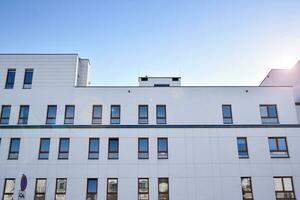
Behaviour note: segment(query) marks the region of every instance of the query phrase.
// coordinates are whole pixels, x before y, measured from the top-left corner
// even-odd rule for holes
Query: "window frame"
[[[99,156],[100,150],[99,151],[100,147],[100,140],[101,139],[97,138],[92,137],[94,138],[89,138],[89,142],[88,155],[88,160],[99,160]],[[91,151],[91,141],[93,140],[97,140],[98,142],[98,147],[97,151]],[[93,157],[89,155],[94,154],[97,153],[97,157]]]
[[[156,124],[167,124],[167,109],[165,104],[160,104],[156,105]],[[158,108],[160,107],[164,107],[165,111],[165,116],[163,117],[159,117],[158,114]],[[164,122],[159,122],[159,120],[164,120]]]
[[[15,81],[16,69],[12,68],[8,68],[10,69],[7,69],[7,73],[6,78],[5,85],[4,89],[13,89],[14,87]],[[13,82],[11,83],[8,82],[9,73],[12,72],[14,73],[13,78]]]
[[[106,200],[109,200],[109,197],[107,196],[111,195],[115,195],[115,198],[113,199],[118,199],[118,189],[119,185],[118,178],[107,178],[107,187],[106,196]],[[117,180],[117,191],[115,192],[109,192],[109,180]]]
[[[121,105],[119,105],[113,104],[115,105],[111,105],[110,110],[110,124],[113,125],[121,124]],[[112,115],[112,111],[113,107],[118,107],[119,109],[119,116],[117,117],[113,117]],[[115,123],[113,123],[113,120],[119,120]]]
[[[0,123],[1,125],[5,124],[9,124],[10,117],[11,111],[11,105],[2,105],[1,108]],[[3,113],[4,108],[9,108],[9,115],[10,116],[6,117],[3,116],[4,112]],[[7,120],[7,123],[3,123],[3,120]]]
[[[86,196],[86,200],[88,200],[88,198],[89,194],[94,195],[96,195],[96,200],[98,196],[98,178],[87,178],[87,183]],[[96,192],[89,192],[89,181],[96,181]]]
[[[237,137],[237,141],[236,139],[237,143],[238,155],[239,159],[249,159],[249,155],[248,144],[247,137]],[[238,140],[240,139],[243,139],[245,142],[246,147],[246,151],[240,151],[238,144]],[[248,154],[245,156],[240,155],[240,152],[245,152]]]
[[[119,158],[119,138],[114,137],[112,138],[108,138],[108,159],[111,160],[118,160]],[[111,143],[109,142],[113,140],[116,140],[117,142],[117,151],[110,151]],[[110,154],[117,154],[117,156],[115,157],[110,156]]]
[[[157,158],[160,159],[168,159],[169,157],[168,152],[169,148],[168,147],[168,138],[166,137],[158,137],[157,140]],[[166,140],[166,151],[160,151],[159,144],[159,140],[162,140],[160,139],[165,140]],[[166,156],[161,156],[165,153]]]
[[[144,104],[140,104],[142,105],[138,105],[138,124],[148,124],[149,122],[149,110],[148,105]],[[147,117],[142,117],[140,116],[141,112],[140,113],[140,108],[143,108],[141,107],[146,107],[147,113]],[[145,122],[142,121],[145,120]]]
[[[49,138],[40,138],[40,144],[39,149],[38,160],[49,160],[50,149],[51,139]],[[48,140],[49,142],[49,147],[48,151],[42,151],[42,140]],[[43,158],[42,159],[41,154],[47,154],[47,158]]]
[[[102,124],[102,117],[103,109],[102,105],[93,105],[92,110],[92,124]],[[101,109],[101,116],[100,117],[96,117],[94,116],[95,112],[94,108],[96,107],[100,107]],[[99,120],[99,123],[95,123],[94,120]]]
[[[5,178],[4,181],[4,186],[2,198],[3,200],[6,195],[11,195],[13,197],[14,194],[16,189],[16,179],[14,178]],[[14,183],[14,189],[12,193],[10,192],[8,193],[4,190],[6,190],[7,182],[8,181],[13,181]]]
[[[57,110],[57,105],[48,105],[47,108],[46,119],[46,123],[47,125],[56,124]],[[51,107],[55,107],[55,117],[49,117],[49,108]],[[48,120],[54,120],[54,122],[53,123],[49,123]]]
[[[30,109],[30,105],[20,105],[19,109],[19,113],[18,124],[23,125],[29,124],[28,123]],[[22,107],[23,109],[28,108],[28,115],[25,117],[21,117],[21,115]],[[22,121],[25,120],[25,122]]]
[[[138,159],[142,160],[146,160],[149,159],[149,138],[145,137],[139,137],[138,140]],[[140,148],[141,140],[147,140],[147,151],[140,151]],[[147,157],[143,157],[139,155],[142,154],[147,154]]]
[[[223,124],[233,124],[233,119],[232,108],[231,104],[222,104],[222,110]],[[224,116],[224,109],[225,107],[229,107],[230,115],[230,117]],[[226,122],[226,119],[230,120],[230,122]]]
[[[146,200],[144,198],[142,199],[140,197],[140,195],[147,195],[148,196],[147,200],[151,199],[150,198],[149,192],[150,188],[150,185],[149,178],[143,177],[142,178],[138,178],[138,200],[144,200]],[[140,192],[140,184],[139,184],[141,179],[142,181],[143,179],[147,180],[148,186],[148,192]]]
[[[241,177],[241,182],[242,196],[243,200],[253,200],[254,198],[252,185],[252,181],[251,177]],[[243,179],[249,179],[250,181],[250,189],[251,191],[250,192],[246,191],[245,192],[242,184],[243,183]],[[253,198],[244,198],[244,194],[245,195],[250,193],[252,197]]]
[[[32,68],[26,68],[24,73],[23,88],[24,89],[31,89],[32,87],[33,77],[34,69]],[[27,83],[26,81],[26,77],[27,73],[32,73],[32,77],[30,81],[30,82]]]
[[[56,178],[55,194],[54,199],[56,200],[57,199],[56,196],[59,195],[64,195],[65,196],[65,200],[68,198],[66,198],[67,190],[67,178]],[[66,180],[65,192],[57,192],[58,180]]]
[[[293,177],[291,176],[274,176],[273,178],[273,182],[274,186],[275,196],[276,200],[287,200],[287,198],[277,198],[277,194],[280,193],[292,193],[294,197],[295,198],[288,198],[288,200],[296,200],[296,195],[294,186]],[[285,179],[288,178],[291,180],[292,191],[286,191],[285,188],[284,179]],[[281,182],[283,190],[281,191],[276,191],[275,184],[275,179],[277,179],[280,178],[281,180]]]
[[[260,115],[262,124],[277,124],[281,123],[279,121],[279,117],[278,113],[277,104],[260,104],[259,107]],[[269,110],[269,106],[275,106],[276,116],[277,117],[270,117]],[[261,113],[261,107],[266,107],[267,111],[267,115],[269,116],[266,117],[262,116]],[[276,119],[276,122],[264,122],[264,119]]]
[[[170,192],[169,187],[169,182],[170,182],[168,177],[159,177],[158,180],[158,200],[160,200],[160,195],[163,194],[167,194],[167,200],[169,200],[170,196],[169,192],[170,194],[169,190]],[[167,186],[168,191],[167,189],[168,192],[167,193],[165,192],[160,192],[159,187],[160,183],[160,179],[161,181],[162,179],[166,179],[167,180],[168,188]]]
[[[8,156],[8,160],[18,160],[20,151],[21,142],[21,138],[11,138],[10,141],[9,151]],[[13,140],[18,140],[19,142],[18,147],[18,151],[12,151],[12,144]],[[16,158],[12,157],[11,154],[17,154]]]
[[[69,159],[70,145],[70,138],[59,138],[59,143],[58,156],[58,160],[67,160]],[[61,146],[62,140],[68,140],[68,151],[61,151]],[[66,156],[65,158],[60,156],[62,154],[67,154],[67,158]]]
[[[290,158],[288,145],[287,141],[287,137],[283,136],[278,136],[280,137],[268,137],[269,153],[270,151],[270,158],[275,159],[280,158],[282,159],[286,158]],[[279,145],[279,139],[284,139],[286,147],[286,150],[280,150]],[[270,141],[271,139],[275,139],[276,146],[276,150],[271,150],[270,145]],[[275,156],[271,154],[273,153],[282,153],[284,152],[286,156],[282,155],[282,156],[279,155]]]
[[[65,109],[64,120],[64,124],[67,125],[73,125],[75,120],[75,114],[76,110],[75,109],[75,105],[65,105]],[[72,108],[73,106],[74,110],[73,115],[72,117],[67,117],[67,108]],[[73,121],[69,123],[69,121],[67,124],[67,120],[71,120]]]
[[[46,198],[47,184],[47,178],[36,178],[35,188],[34,199],[35,200],[36,200],[36,196],[39,195],[43,195],[45,200]],[[37,192],[37,185],[39,180],[45,180],[45,191],[41,193],[42,192]]]

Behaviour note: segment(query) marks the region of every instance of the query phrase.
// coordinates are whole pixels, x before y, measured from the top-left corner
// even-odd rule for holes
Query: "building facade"
[[[21,189],[20,185],[22,174],[27,176],[27,187],[25,191],[25,199],[50,200],[105,200],[148,200],[232,200],[251,199],[264,200],[300,198],[300,91],[300,64],[287,72],[271,71],[260,86],[181,86],[181,77],[139,77],[139,86],[90,86],[89,74],[90,64],[87,59],[82,59],[76,54],[1,54],[0,59],[0,191],[2,199],[17,199]]]

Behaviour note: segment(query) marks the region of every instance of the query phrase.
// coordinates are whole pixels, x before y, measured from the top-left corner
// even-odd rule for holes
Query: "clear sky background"
[[[300,0],[242,0],[238,1],[208,0],[95,0],[0,0],[0,53],[78,53],[83,58],[89,58],[91,62],[91,77],[93,85],[137,85],[137,77],[146,75],[151,76],[182,76],[183,85],[258,85],[271,68],[291,68],[300,58]]]

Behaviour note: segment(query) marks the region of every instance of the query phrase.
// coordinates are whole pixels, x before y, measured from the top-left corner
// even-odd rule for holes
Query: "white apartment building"
[[[259,86],[181,86],[181,77],[139,77],[139,86],[90,86],[89,74],[90,64],[88,59],[81,59],[78,54],[0,54],[0,195],[3,200],[17,199],[40,200],[192,200],[240,200],[244,199],[267,200],[283,199],[288,200],[300,198],[300,62],[292,70],[272,70]],[[28,177],[21,180],[22,175]]]

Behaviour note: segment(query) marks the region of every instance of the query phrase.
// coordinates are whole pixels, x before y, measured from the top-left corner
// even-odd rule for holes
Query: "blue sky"
[[[81,57],[90,59],[92,65],[91,74],[92,84],[99,85],[137,85],[137,76],[182,76],[183,85],[258,85],[271,68],[285,68],[292,67],[300,58],[300,0],[242,0],[238,1],[196,0],[89,0],[80,1],[74,0],[0,0],[0,53],[78,53]]]

